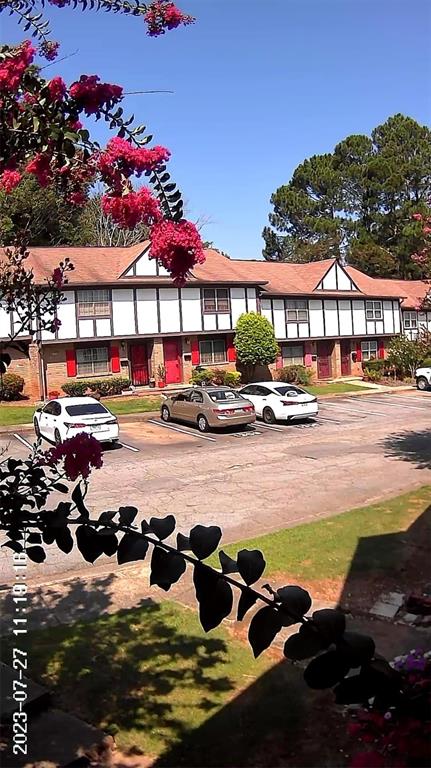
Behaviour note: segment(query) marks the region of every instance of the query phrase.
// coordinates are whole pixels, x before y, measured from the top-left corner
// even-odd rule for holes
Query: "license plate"
[[[105,430],[105,427],[101,425],[98,425],[91,428],[92,433],[93,432],[100,432]]]

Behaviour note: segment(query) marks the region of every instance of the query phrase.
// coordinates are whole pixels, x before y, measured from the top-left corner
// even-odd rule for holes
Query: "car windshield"
[[[215,402],[224,401],[228,401],[245,399],[239,393],[232,390],[215,390],[208,393],[210,399]]]
[[[99,403],[86,403],[84,404],[72,405],[65,407],[66,413],[70,416],[81,416],[97,414],[105,414],[109,413],[105,407]]]
[[[299,394],[306,394],[303,390],[291,385],[287,385],[285,386],[278,386],[274,387],[275,392],[282,396],[290,395],[295,396]]]

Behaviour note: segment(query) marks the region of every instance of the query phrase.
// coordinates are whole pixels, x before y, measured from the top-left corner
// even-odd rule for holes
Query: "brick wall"
[[[6,347],[3,351],[7,353],[11,356],[11,363],[8,368],[8,372],[22,376],[25,382],[23,394],[31,400],[39,400],[41,395],[40,391],[38,359],[37,348],[35,344],[31,344],[28,348],[28,355],[13,348]]]

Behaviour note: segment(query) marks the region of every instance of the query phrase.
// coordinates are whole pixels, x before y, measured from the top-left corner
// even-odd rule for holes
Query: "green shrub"
[[[236,371],[224,371],[224,379],[223,384],[231,387],[235,387],[239,385],[241,380],[241,373]]]
[[[240,316],[236,325],[236,331],[234,339],[234,345],[236,349],[237,360],[244,373],[245,381],[253,381],[257,366],[267,366],[275,361],[279,353],[279,348],[275,338],[273,327],[267,318],[262,315],[251,312]]]
[[[287,383],[294,383],[305,386],[310,384],[312,380],[312,370],[301,365],[288,365],[277,371],[277,380]]]
[[[20,396],[24,388],[25,381],[20,375],[9,373],[5,373],[0,378],[0,401],[12,401],[20,399]]]
[[[424,358],[426,359],[422,360],[418,367],[431,367],[431,358]]]
[[[362,367],[365,372],[365,370],[383,372],[388,366],[387,360],[382,359],[375,359],[371,360],[362,362]]]
[[[195,368],[192,372],[190,383],[197,385],[208,385],[213,383],[213,378],[214,372],[210,369],[201,369]]]
[[[110,378],[83,380],[75,380],[70,382],[66,382],[62,387],[64,393],[69,396],[74,397],[78,397],[97,392],[103,397],[119,394],[125,389],[130,386],[130,380],[125,377],[110,377]]]
[[[372,383],[376,383],[378,382],[382,379],[382,375],[383,375],[379,370],[375,370],[366,368],[364,371],[364,380],[368,381]]]

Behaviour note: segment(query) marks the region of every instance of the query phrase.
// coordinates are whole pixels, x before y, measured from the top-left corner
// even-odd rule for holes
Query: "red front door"
[[[340,344],[341,350],[341,376],[349,376],[351,373],[351,344],[350,340],[341,340]]]
[[[137,344],[130,347],[131,374],[132,384],[135,386],[147,385],[149,381],[148,364],[147,348],[146,344]]]
[[[179,344],[179,340],[175,339],[163,339],[164,363],[166,371],[166,384],[171,384],[180,383],[182,379]]]
[[[329,341],[317,342],[317,373],[318,379],[329,379],[332,375],[332,366],[331,357],[334,345],[334,343]]]

